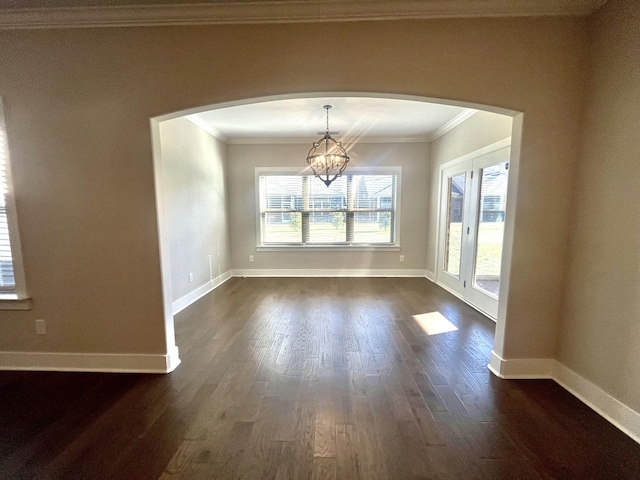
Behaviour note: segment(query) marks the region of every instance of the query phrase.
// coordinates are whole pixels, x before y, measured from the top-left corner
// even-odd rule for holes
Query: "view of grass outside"
[[[301,213],[290,213],[286,214],[276,213],[270,213],[265,216],[264,225],[262,231],[263,237],[263,242],[268,243],[300,243],[302,238],[301,229]]]
[[[476,284],[489,291],[496,293],[499,282],[504,226],[504,222],[480,222],[478,232],[478,239],[475,274],[476,276]],[[460,257],[462,230],[462,225],[460,222],[450,223],[448,261],[448,272],[459,276]]]
[[[355,213],[354,226],[354,241],[357,243],[391,243],[391,212],[383,212],[378,214],[359,213]],[[374,220],[379,217],[379,221],[371,221],[372,216]]]
[[[315,243],[326,244],[346,242],[346,213],[342,212],[332,212],[323,214],[313,213],[309,215],[309,243]]]
[[[451,222],[449,225],[449,232],[447,257],[445,260],[445,270],[458,278],[460,270],[461,237],[462,233],[462,226],[461,222]]]
[[[331,215],[330,220],[317,214],[310,214],[309,231],[310,243],[326,244],[346,242],[345,212],[332,212],[324,215]],[[264,231],[265,237],[264,241],[270,243],[300,243],[302,238],[301,227],[301,213],[291,213],[286,222],[282,220],[281,214],[268,214]],[[366,221],[357,214],[354,224],[354,242],[359,243],[378,243],[391,242],[390,215],[387,211],[381,214],[380,221]],[[362,216],[370,214],[362,214]]]
[[[504,227],[504,222],[481,222],[479,225],[478,234],[477,249],[476,266],[475,270],[476,276],[500,276],[501,259]]]

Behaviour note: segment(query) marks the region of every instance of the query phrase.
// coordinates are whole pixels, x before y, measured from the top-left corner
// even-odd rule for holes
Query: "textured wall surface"
[[[4,100],[28,290],[34,299],[34,309],[27,312],[0,312],[0,351],[101,352],[163,352],[166,348],[149,118],[194,107],[270,95],[312,92],[388,92],[454,100],[524,112],[508,307],[503,332],[505,357],[548,357],[554,355],[568,233],[569,205],[577,151],[584,73],[585,19],[561,17],[365,22],[323,24],[321,29],[297,24],[183,27],[66,29],[0,32],[0,93]],[[45,336],[34,335],[33,320],[47,318],[49,333]],[[325,51],[330,37],[330,55],[318,55]]]
[[[170,257],[172,301],[177,300],[230,269],[230,259],[226,173],[226,145],[184,118],[162,122],[160,126],[162,162]],[[189,273],[193,273],[193,281],[189,281]]]
[[[559,340],[559,359],[563,363],[636,411],[640,412],[640,202],[640,138],[638,134],[640,118],[640,6],[636,1],[615,1],[610,2],[592,18],[591,69],[579,163],[571,216],[571,239],[562,330]]]

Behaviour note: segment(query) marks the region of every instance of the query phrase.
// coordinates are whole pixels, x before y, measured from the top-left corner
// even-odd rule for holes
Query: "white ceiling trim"
[[[427,141],[431,142],[440,137],[462,123],[476,113],[478,111],[474,109],[466,109],[434,132],[430,135]]]
[[[319,137],[301,137],[229,137],[225,143],[233,145],[254,144],[262,144],[266,145],[275,144],[310,144],[318,141]],[[380,143],[426,143],[430,142],[429,137],[386,136],[368,136],[355,139],[351,139],[347,137],[339,137],[335,139],[341,141],[345,147],[357,144]]]
[[[182,25],[325,22],[345,21],[473,17],[554,16],[578,16],[590,14],[607,0],[430,0],[398,0],[394,1],[376,0],[363,1],[353,0],[340,1],[332,0],[283,0],[278,2],[264,1],[245,1],[197,4],[177,4],[42,8],[16,9],[0,9],[0,29],[79,28],[98,27],[151,26]]]
[[[224,134],[204,120],[197,114],[186,115],[186,118],[200,128],[219,140],[225,143],[229,143],[229,138]]]
[[[224,134],[203,119],[197,114],[186,115],[187,119],[211,135],[227,144],[302,144],[311,143],[317,141],[319,137],[301,136],[284,136],[280,137],[276,136],[263,137],[239,137],[229,136]],[[418,143],[431,142],[440,137],[462,123],[478,111],[474,109],[466,109],[432,133],[425,136],[369,136],[361,137],[356,140],[350,139],[348,136],[341,139],[345,145],[350,145],[356,143]],[[325,132],[319,132],[320,137]]]

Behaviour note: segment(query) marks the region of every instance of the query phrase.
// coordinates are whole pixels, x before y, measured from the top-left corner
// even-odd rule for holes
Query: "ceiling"
[[[70,28],[139,26],[146,25],[183,25],[306,22],[322,22],[463,17],[501,17],[520,16],[589,15],[607,0],[370,0],[1,0],[0,5],[0,29]]]
[[[323,106],[329,104],[333,107],[329,112],[330,131],[341,140],[351,143],[359,140],[376,141],[431,141],[471,116],[476,110],[461,107],[401,99],[361,97],[334,97],[301,98],[270,101],[211,110],[188,116],[189,119],[227,143],[290,143],[315,141],[326,129],[326,111]]]

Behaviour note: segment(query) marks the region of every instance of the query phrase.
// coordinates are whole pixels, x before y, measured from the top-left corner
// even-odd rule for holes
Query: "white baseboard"
[[[436,283],[436,277],[435,273],[429,270],[426,270],[425,273],[426,278],[432,282]]]
[[[571,393],[619,429],[625,433],[640,444],[640,412],[635,411],[612,396],[591,382],[570,369],[560,362],[556,362],[554,380],[560,385]]]
[[[490,371],[500,378],[509,379],[552,379],[604,418],[637,442],[640,443],[640,413],[633,410],[596,385],[554,359],[503,359],[492,351],[488,367]]]
[[[179,357],[179,350],[178,346],[174,345],[169,351],[166,360],[166,373],[169,373],[173,371],[180,365],[181,361]]]
[[[464,299],[462,295],[441,282],[440,282],[436,280],[435,283],[442,288],[453,295],[454,296],[464,301]]]
[[[132,373],[168,373],[174,370],[180,363],[178,352],[178,347],[174,346],[168,354],[134,354],[90,353],[26,352],[0,352],[0,370],[49,371],[91,372]]]
[[[425,270],[419,269],[237,269],[233,271],[233,277],[239,277],[243,276],[248,277],[425,277]]]
[[[488,368],[497,376],[504,379],[553,379],[555,360],[546,358],[538,359],[511,359],[507,360],[502,358],[492,351]]]
[[[203,285],[197,288],[188,294],[173,302],[172,305],[172,314],[175,315],[222,284],[232,277],[232,271],[230,270],[207,282]]]
[[[464,296],[454,290],[450,288],[446,285],[436,280],[434,280],[435,283],[446,291],[462,301],[476,310],[480,313],[484,315],[494,323],[498,320],[490,314],[471,302],[464,298]]]

